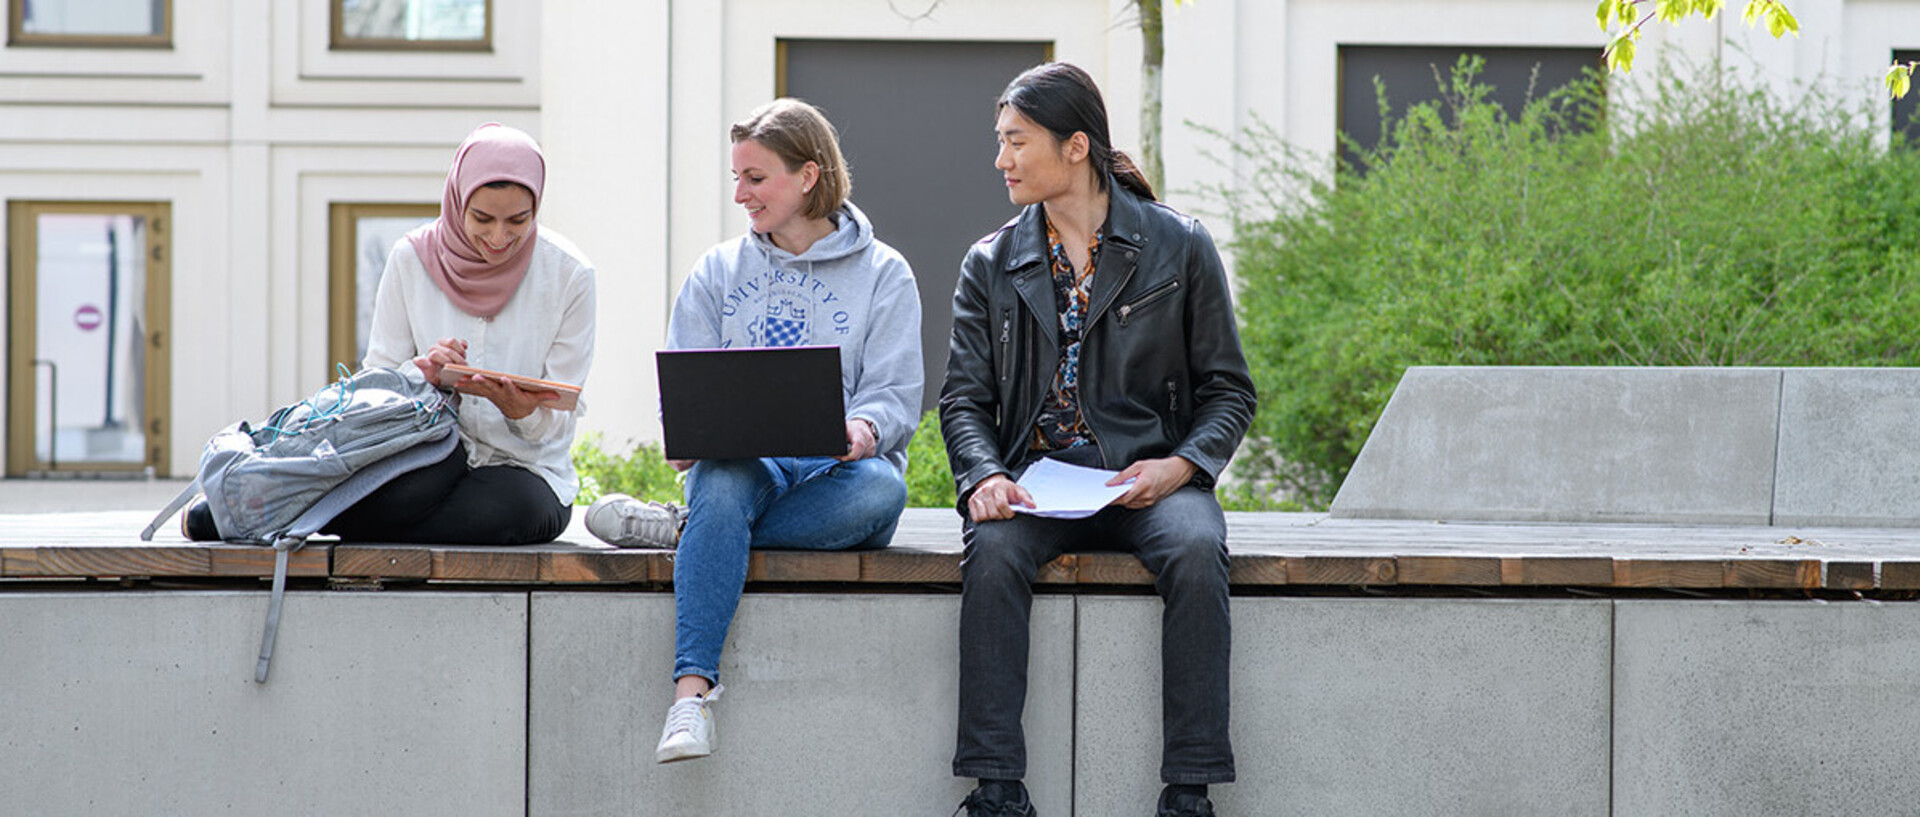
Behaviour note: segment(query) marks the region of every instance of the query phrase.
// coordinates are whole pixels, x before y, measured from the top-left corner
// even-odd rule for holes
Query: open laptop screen
[[[672,459],[714,459],[781,456],[839,456],[848,452],[839,347],[832,346],[685,350],[664,350],[656,353],[661,401],[665,457]]]

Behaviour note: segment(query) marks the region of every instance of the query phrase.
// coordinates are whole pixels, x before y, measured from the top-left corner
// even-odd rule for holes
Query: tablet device
[[[571,411],[576,409],[581,387],[559,382],[454,364],[447,364],[442,367],[438,385],[444,388],[454,388],[459,381],[469,376],[476,375],[511,381],[523,389],[533,391],[553,391],[559,393],[556,398],[545,400],[540,404],[559,410]]]
[[[661,403],[665,457],[672,459],[707,459],[846,455],[848,448],[839,348],[835,346],[683,350],[664,350],[656,353]]]

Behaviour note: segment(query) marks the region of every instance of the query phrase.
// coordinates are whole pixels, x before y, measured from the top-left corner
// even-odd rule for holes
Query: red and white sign
[[[102,311],[97,307],[89,304],[80,306],[74,314],[75,323],[82,331],[92,331],[96,329],[103,323],[104,317]]]

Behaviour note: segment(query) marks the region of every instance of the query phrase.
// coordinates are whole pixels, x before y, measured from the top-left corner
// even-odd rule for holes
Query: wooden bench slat
[[[1277,586],[1292,583],[1286,560],[1278,556],[1263,554],[1229,554],[1229,585],[1250,586]]]
[[[0,552],[0,575],[11,577],[111,577],[134,576],[204,576],[212,574],[212,547],[199,545],[171,546],[142,545],[124,547],[98,546],[10,548]]]
[[[1137,557],[1127,553],[1086,552],[1078,554],[1074,580],[1081,584],[1134,585],[1153,585],[1156,577],[1147,570]]]
[[[1035,580],[1036,584],[1075,584],[1077,580],[1078,558],[1079,554],[1067,553],[1040,567]]]
[[[1765,588],[1769,589],[1788,588],[1813,589],[1821,586],[1821,570],[1819,560],[1778,559],[1742,559],[1726,561],[1725,566],[1724,586],[1732,588]]]
[[[1876,587],[1877,564],[1869,561],[1852,562],[1844,561],[1830,561],[1825,563],[1825,575],[1824,588],[1840,590],[1870,590]]]
[[[540,554],[529,549],[482,549],[432,550],[432,568],[430,578],[440,581],[484,581],[535,582],[539,580]]]
[[[333,575],[344,578],[399,579],[428,579],[432,577],[434,559],[430,548],[415,546],[389,546],[340,544],[333,548]]]
[[[1613,561],[1615,587],[1702,589],[1723,587],[1726,577],[1725,560],[1643,558],[1620,558]]]
[[[271,547],[241,546],[237,547],[208,547],[210,559],[209,575],[228,577],[269,577],[273,576],[276,559],[275,552]],[[290,554],[287,575],[291,577],[326,577],[330,575],[330,544],[309,544]]]
[[[861,574],[861,553],[845,551],[762,551],[753,551],[749,563],[747,582],[858,582]]]
[[[946,583],[957,584],[962,582],[958,554],[893,549],[889,549],[861,552],[860,557],[860,581],[882,583]]]
[[[1501,584],[1523,586],[1610,586],[1614,580],[1613,559],[1604,557],[1548,556],[1505,557],[1501,561]]]
[[[1289,583],[1304,585],[1392,585],[1398,583],[1396,559],[1385,556],[1344,556],[1311,555],[1283,557]]]
[[[1880,580],[1879,585],[1881,589],[1904,590],[1920,589],[1920,561],[1883,561],[1880,565]]]
[[[646,583],[656,581],[655,577],[663,571],[655,563],[665,563],[664,574],[671,580],[671,550],[614,550],[594,549],[589,550],[546,552],[540,554],[539,573],[542,581],[558,583]]]
[[[1415,556],[1403,555],[1396,558],[1398,584],[1404,585],[1416,584],[1429,585],[1500,585],[1502,578],[1502,564],[1500,558],[1483,556]]]

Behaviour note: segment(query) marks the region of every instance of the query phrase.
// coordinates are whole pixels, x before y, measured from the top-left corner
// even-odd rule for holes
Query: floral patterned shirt
[[[1044,398],[1029,446],[1032,451],[1057,451],[1094,443],[1094,437],[1080,410],[1078,375],[1084,328],[1089,311],[1093,272],[1097,267],[1103,231],[1096,231],[1088,247],[1088,262],[1085,269],[1076,271],[1055,227],[1049,219],[1047,229],[1052,276],[1056,297],[1061,355],[1051,388]]]

